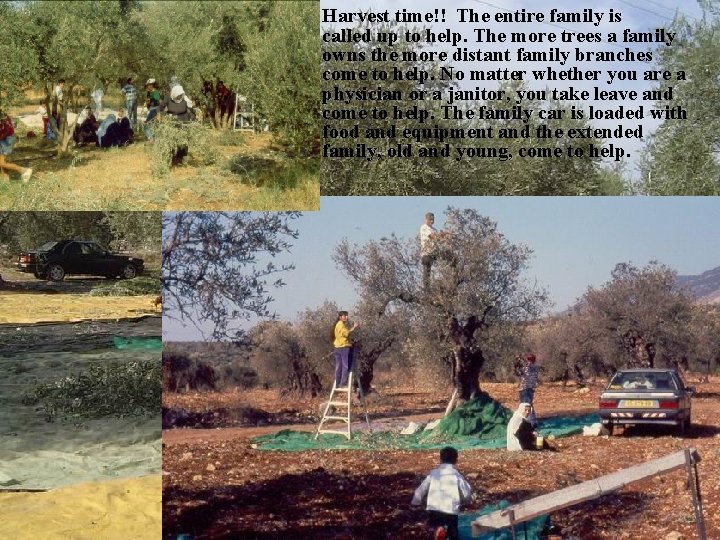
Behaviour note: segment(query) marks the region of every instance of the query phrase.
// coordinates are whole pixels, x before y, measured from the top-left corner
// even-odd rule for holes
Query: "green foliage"
[[[298,233],[292,227],[292,221],[301,215],[296,212],[243,212],[229,213],[207,212],[163,213],[162,277],[164,306],[164,315],[199,325],[213,325],[213,337],[218,340],[240,338],[245,334],[241,322],[256,318],[275,318],[270,306],[273,299],[269,292],[284,285],[281,274],[293,268],[292,264],[276,265],[273,259],[281,253],[289,250]]]
[[[161,280],[157,277],[142,276],[127,280],[119,280],[112,283],[104,284],[93,288],[90,294],[93,296],[127,296],[150,295],[158,295],[161,291]]]
[[[673,100],[657,100],[655,108],[682,106],[687,112],[687,119],[665,119],[651,138],[645,153],[639,190],[642,194],[657,195],[720,195],[720,161],[717,150],[720,145],[720,116],[717,111],[717,104],[720,99],[720,11],[717,2],[709,2],[705,4],[705,17],[691,22],[681,16],[674,22],[672,30],[678,34],[672,47],[660,46],[656,54],[660,57],[659,69],[671,71],[674,79],[679,71],[686,71],[686,80],[672,80],[664,83],[659,89],[665,91],[672,86]]]
[[[78,418],[89,419],[108,417],[141,416],[158,416],[161,406],[161,362],[153,361],[136,361],[118,365],[93,365],[87,371],[60,379],[50,384],[42,384],[25,394],[22,401],[26,405],[39,405],[49,421],[59,418],[69,420]]]
[[[161,228],[161,219],[157,213],[146,212],[0,212],[0,243],[7,244],[11,252],[34,249],[48,241],[70,238],[94,240],[105,246],[134,251],[140,251],[148,249],[157,251],[160,242]]]
[[[283,190],[293,189],[300,185],[302,181],[317,174],[319,166],[319,158],[298,158],[290,160],[281,160],[274,156],[267,157],[261,155],[239,154],[229,159],[228,166],[229,170],[240,178],[241,183],[257,187],[261,186]]]
[[[26,41],[29,33],[24,14],[12,8],[8,2],[0,2],[0,35],[4,36],[0,42],[0,116],[7,112],[9,106],[22,100],[24,87],[34,79],[38,68],[37,57],[27,50]]]
[[[110,243],[111,248],[116,249],[158,251],[162,228],[161,217],[157,212],[105,212],[103,218],[109,229],[112,239]]]
[[[136,15],[136,20],[145,30],[152,57],[148,63],[148,69],[159,82],[163,92],[172,77],[176,76],[188,94],[195,96],[201,92],[203,81],[208,80],[214,83],[216,79],[224,80],[228,86],[239,77],[239,71],[244,65],[243,55],[246,45],[245,35],[248,27],[254,27],[254,14],[251,8],[257,2],[155,2],[143,4],[143,10]]]
[[[220,130],[215,133],[213,140],[214,144],[220,146],[241,146],[245,144],[245,138],[242,132],[238,131],[228,130]]]
[[[633,367],[659,367],[672,365],[673,361],[691,357],[697,348],[699,334],[693,333],[693,300],[689,292],[678,286],[675,272],[663,265],[653,262],[641,269],[626,263],[616,265],[610,281],[598,288],[590,287],[571,312],[543,322],[535,337],[535,344],[540,357],[547,360],[550,378],[583,380],[587,376],[608,375],[618,368]]]
[[[246,57],[247,68],[239,80],[241,93],[245,95],[252,101],[273,130],[278,134],[280,140],[291,152],[303,155],[316,155],[319,150],[320,126],[320,108],[318,67],[320,60],[318,45],[319,2],[273,2],[271,8],[265,32],[260,33],[248,49]]]
[[[152,174],[156,177],[161,177],[168,174],[175,154],[179,147],[187,147],[190,155],[195,156],[205,165],[214,163],[218,156],[216,151],[209,143],[209,128],[196,122],[190,122],[180,123],[165,114],[153,121],[153,128],[155,139],[153,147],[152,168]]]

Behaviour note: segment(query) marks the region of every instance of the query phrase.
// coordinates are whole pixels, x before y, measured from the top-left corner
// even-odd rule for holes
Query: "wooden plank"
[[[455,389],[447,406],[445,412],[443,416],[445,417],[449,415],[453,410],[457,399],[457,393],[458,393],[457,389]]]
[[[478,535],[488,530],[493,530],[510,526],[512,511],[515,524],[530,520],[538,516],[549,513],[593,499],[618,490],[628,484],[669,472],[686,466],[686,453],[684,450],[648,462],[637,465],[591,480],[534,498],[480,517],[472,522],[472,535]],[[694,462],[698,462],[699,458],[695,449],[691,448],[689,454]]]

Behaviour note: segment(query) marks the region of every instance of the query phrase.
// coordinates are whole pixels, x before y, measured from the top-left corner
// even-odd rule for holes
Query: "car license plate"
[[[656,408],[656,402],[651,400],[624,400],[622,407],[626,408]]]

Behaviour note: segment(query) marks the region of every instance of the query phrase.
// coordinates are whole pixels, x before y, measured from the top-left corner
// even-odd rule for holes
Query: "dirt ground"
[[[430,537],[423,524],[423,513],[409,506],[412,493],[427,472],[436,465],[438,451],[311,451],[298,453],[254,450],[250,438],[283,428],[314,430],[320,399],[280,399],[275,391],[254,390],[219,394],[164,395],[164,405],[214,415],[222,424],[236,427],[208,429],[176,429],[163,431],[163,529],[168,536],[186,532],[197,538],[338,538],[342,539],[419,538]],[[683,440],[667,429],[629,429],[612,437],[569,437],[556,440],[559,453],[509,453],[503,450],[469,450],[461,452],[458,468],[466,475],[476,495],[469,511],[503,500],[514,503],[690,447],[696,448],[702,458],[698,466],[707,538],[720,538],[720,421],[717,414],[720,397],[720,377],[703,384],[690,377],[698,392],[693,400],[693,427]],[[686,471],[678,471],[631,485],[618,492],[554,513],[550,520],[562,539],[661,539],[697,537]],[[368,396],[368,407],[372,421],[393,416],[405,419],[442,415],[449,393],[416,388],[390,389]],[[569,386],[543,384],[536,395],[536,407],[540,416],[594,412],[602,386],[594,385],[586,393]],[[516,391],[512,383],[483,384],[483,389],[510,408],[516,404]],[[269,415],[228,422],[228,411],[245,407],[261,410]],[[304,424],[288,426],[272,425],[293,417]]]
[[[14,210],[95,210],[99,209],[132,210],[319,210],[319,166],[298,167],[273,145],[272,135],[268,133],[227,134],[213,133],[211,145],[215,148],[218,160],[212,165],[204,165],[192,155],[162,179],[151,175],[153,146],[148,145],[140,131],[134,144],[123,148],[102,149],[92,145],[71,148],[70,155],[60,158],[55,156],[55,144],[40,137],[27,138],[27,129],[20,126],[17,130],[18,139],[9,161],[33,169],[33,179],[24,185],[15,173],[9,181],[0,181],[0,208]],[[233,173],[229,168],[228,161],[238,155],[251,157],[257,167],[246,175]]]
[[[37,279],[31,274],[18,271],[12,268],[2,267],[0,271],[2,278],[0,282],[0,302],[2,306],[0,313],[0,324],[29,324],[53,322],[74,322],[86,320],[105,320],[132,319],[145,316],[160,316],[162,305],[156,302],[158,295],[116,296],[92,296],[88,293],[96,286],[111,282],[104,278],[81,276],[68,276],[63,282],[53,282]]]

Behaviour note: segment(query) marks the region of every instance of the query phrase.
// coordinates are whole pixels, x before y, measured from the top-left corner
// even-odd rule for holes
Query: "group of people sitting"
[[[108,115],[100,124],[92,112],[84,111],[84,118],[80,123],[76,125],[73,137],[76,144],[80,146],[94,142],[99,147],[104,148],[125,146],[133,142],[134,133],[129,120],[125,114],[125,110],[121,109],[117,117],[113,114]]]
[[[134,129],[137,125],[138,93],[131,78],[126,78],[121,89],[126,102],[117,117],[112,114],[99,123],[94,113],[86,109],[87,116],[75,127],[74,139],[78,146],[94,142],[100,147],[105,148],[116,146],[122,146],[132,143],[134,138]],[[145,105],[148,111],[145,119],[143,128],[148,144],[153,144],[155,137],[155,123],[161,114],[166,114],[182,124],[194,120],[193,102],[187,97],[183,88],[174,77],[171,83],[170,93],[163,98],[157,82],[153,77],[146,81],[146,94]],[[188,152],[187,146],[180,146],[174,151],[173,164],[179,163]]]

